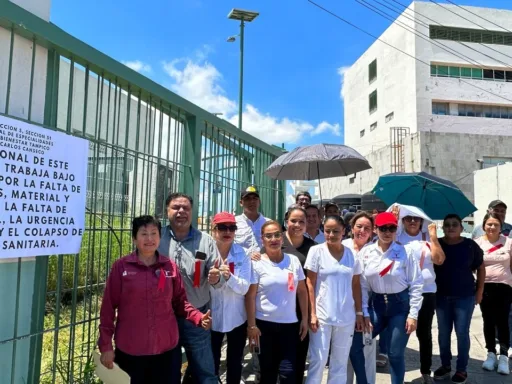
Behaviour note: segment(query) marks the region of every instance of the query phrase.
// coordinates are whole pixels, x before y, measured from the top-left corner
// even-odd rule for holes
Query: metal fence
[[[15,274],[11,297],[0,315],[0,322],[10,326],[0,332],[0,383],[95,383],[91,357],[97,340],[98,316],[105,279],[114,260],[131,251],[130,220],[137,215],[150,213],[166,219],[165,198],[170,191],[182,191],[195,197],[194,213],[199,229],[208,230],[211,215],[221,210],[240,212],[239,195],[242,189],[253,183],[259,188],[262,201],[262,210],[266,216],[280,218],[284,208],[284,183],[271,180],[262,172],[282,151],[255,138],[185,100],[71,36],[54,25],[38,18],[12,3],[0,0],[0,38],[7,36],[9,54],[0,58],[0,113],[88,139],[90,144],[89,151],[87,185],[86,229],[80,253],[76,255],[56,255],[39,257],[34,261],[19,261],[8,266],[0,264],[0,268],[10,268]],[[33,286],[33,295],[28,299],[24,294],[25,284]],[[28,375],[22,375],[24,361],[28,361]],[[21,281],[26,276],[32,277],[32,281]]]

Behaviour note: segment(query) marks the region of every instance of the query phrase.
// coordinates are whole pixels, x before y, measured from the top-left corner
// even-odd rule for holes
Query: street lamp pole
[[[239,130],[243,130],[242,126],[243,104],[243,79],[244,57],[244,29],[245,25],[243,16],[240,21],[240,60],[239,83]]]
[[[252,22],[255,18],[259,16],[259,12],[248,11],[236,8],[231,10],[228,16],[229,19],[238,20],[240,21],[240,32],[239,36],[240,40],[240,60],[239,93],[239,120],[238,118],[239,129],[242,130],[243,106],[243,80],[244,58],[244,30],[246,22]],[[235,36],[232,36],[227,39],[228,42],[233,42],[236,40]]]

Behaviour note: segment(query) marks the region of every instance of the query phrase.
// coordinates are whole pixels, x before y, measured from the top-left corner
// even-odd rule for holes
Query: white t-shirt
[[[422,232],[420,231],[416,236],[412,236],[408,234],[404,229],[398,236],[397,235],[396,241],[404,246],[413,241],[430,241],[429,233],[427,232]]]
[[[356,316],[352,290],[352,279],[354,275],[361,275],[362,269],[360,262],[355,258],[353,253],[348,247],[344,247],[344,252],[342,258],[338,261],[331,255],[326,244],[320,244],[310,248],[304,268],[313,272],[317,273],[317,278],[315,290],[316,302],[316,313],[319,321],[323,324],[338,326],[345,326],[354,324]]]
[[[294,323],[298,321],[296,313],[296,303],[298,282],[305,279],[305,275],[299,260],[296,256],[285,253],[282,261],[276,264],[266,259],[252,262],[252,269],[251,284],[258,284],[256,299],[256,310],[255,317],[260,320],[278,323]],[[293,287],[289,286],[289,276],[292,276],[293,282]]]
[[[436,281],[436,275],[434,269],[434,265],[432,259],[431,249],[427,246],[426,242],[422,241],[415,240],[410,242],[405,245],[405,249],[413,254],[417,261],[420,267],[423,279],[423,293],[435,293],[437,290]],[[424,252],[424,257],[423,266],[421,263],[422,252]]]

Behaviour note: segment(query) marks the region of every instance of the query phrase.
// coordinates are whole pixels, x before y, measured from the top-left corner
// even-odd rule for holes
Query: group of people
[[[226,384],[241,383],[244,352],[248,340],[254,368],[261,384],[303,383],[307,363],[306,383],[321,383],[325,367],[329,366],[327,383],[375,384],[378,346],[380,365],[389,363],[391,384],[403,384],[405,374],[405,350],[410,334],[416,331],[420,346],[421,371],[423,382],[450,377],[453,383],[466,383],[469,354],[469,328],[475,303],[481,305],[488,358],[482,368],[508,374],[509,325],[512,240],[501,233],[508,227],[504,221],[503,202],[493,202],[483,221],[482,234],[475,241],[462,236],[462,219],[453,213],[443,220],[444,237],[438,239],[436,225],[417,207],[397,205],[382,213],[352,212],[347,223],[336,205],[326,206],[324,215],[306,192],[298,194],[283,223],[264,217],[260,212],[260,195],[253,185],[242,192],[239,199],[244,212],[238,216],[222,211],[211,218],[211,236],[192,226],[193,199],[182,193],[171,193],[166,200],[169,225],[161,229],[160,221],[148,215],[133,219],[132,236],[136,251],[114,262],[107,281],[101,308],[99,346],[102,364],[109,368],[115,363],[129,375],[132,383],[181,383],[181,346],[185,350],[188,364],[182,383],[219,383],[221,352],[226,339]],[[442,365],[432,374],[432,321],[436,312]],[[458,341],[457,365],[453,376],[451,365],[451,332],[454,327]],[[496,348],[496,327],[500,348],[498,359]]]

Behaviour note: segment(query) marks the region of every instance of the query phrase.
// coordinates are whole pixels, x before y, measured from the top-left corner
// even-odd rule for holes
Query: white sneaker
[[[509,359],[508,357],[504,355],[500,355],[498,365],[497,372],[504,375],[508,375],[510,373],[509,364]]]
[[[485,370],[490,371],[494,371],[494,369],[496,369],[497,364],[498,364],[496,355],[494,353],[490,352],[488,352],[486,361],[482,364],[482,368]]]

